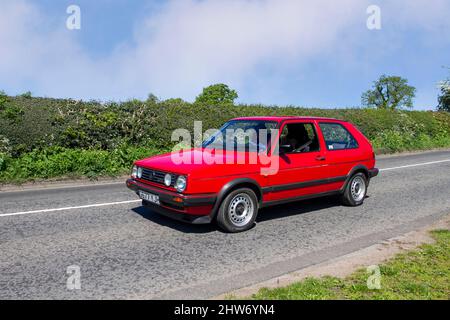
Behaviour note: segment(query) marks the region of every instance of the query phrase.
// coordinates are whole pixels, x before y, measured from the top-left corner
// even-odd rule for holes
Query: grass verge
[[[315,300],[334,299],[357,300],[392,300],[405,299],[409,300],[418,299],[450,299],[450,230],[436,230],[431,233],[436,242],[432,244],[425,244],[414,250],[400,254],[380,266],[381,278],[381,289],[369,289],[367,285],[368,277],[373,275],[364,269],[359,270],[347,277],[342,279],[334,277],[311,278],[283,287],[272,289],[262,288],[250,298],[257,300]]]

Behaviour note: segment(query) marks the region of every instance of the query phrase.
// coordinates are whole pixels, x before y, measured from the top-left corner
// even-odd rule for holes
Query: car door
[[[323,141],[319,139],[317,122],[313,121],[293,120],[284,122],[280,129],[280,136],[278,140],[279,164],[279,169],[277,174],[269,176],[269,193],[265,197],[266,200],[272,202],[282,202],[285,200],[293,200],[314,194],[323,193],[325,190],[323,184],[328,177],[327,164]],[[290,151],[283,152],[281,147],[283,142],[286,127],[291,128],[293,124],[302,124],[307,128],[310,133],[314,135],[314,147],[302,152]]]

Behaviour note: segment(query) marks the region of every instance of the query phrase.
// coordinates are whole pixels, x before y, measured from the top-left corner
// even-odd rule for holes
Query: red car
[[[351,123],[335,119],[312,117],[253,117],[237,118],[229,121],[218,131],[206,140],[199,147],[157,156],[135,162],[131,178],[127,180],[127,186],[138,194],[143,200],[143,205],[148,207],[161,214],[184,221],[197,224],[216,221],[221,228],[229,232],[240,232],[253,227],[259,208],[312,198],[339,194],[345,205],[354,206],[361,205],[365,198],[370,179],[378,175],[379,170],[375,166],[375,155],[369,140]],[[232,139],[224,138],[230,131],[235,133]],[[263,139],[262,133],[266,133],[268,139]],[[245,134],[253,130],[254,134]],[[221,151],[217,146],[224,147]],[[180,164],[180,158],[185,159]]]

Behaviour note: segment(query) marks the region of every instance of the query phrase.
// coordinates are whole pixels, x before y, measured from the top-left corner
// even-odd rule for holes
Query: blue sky
[[[403,76],[417,88],[416,109],[431,109],[437,105],[437,82],[448,76],[448,70],[441,67],[450,65],[450,2],[445,0],[387,1],[343,0],[339,1],[267,0],[201,0],[154,1],[148,0],[0,0],[0,89],[10,94],[18,94],[27,91],[39,96],[110,100],[124,100],[132,98],[145,98],[150,92],[161,98],[180,97],[191,102],[203,87],[213,83],[223,82],[238,90],[239,102],[316,107],[346,107],[359,106],[361,93],[369,88],[372,82],[382,74]],[[66,8],[73,3],[81,8],[81,30],[66,29]],[[381,30],[367,30],[367,7],[374,4],[381,8]]]

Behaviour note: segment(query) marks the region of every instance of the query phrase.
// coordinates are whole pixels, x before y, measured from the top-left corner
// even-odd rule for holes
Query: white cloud
[[[333,58],[335,47],[344,43],[353,44],[355,39],[345,39],[342,35],[353,31],[357,34],[364,32],[367,6],[372,2],[357,0],[327,1],[287,0],[235,0],[171,1],[135,27],[134,41],[119,45],[108,57],[93,58],[65,28],[64,24],[55,26],[40,8],[26,0],[2,0],[0,7],[0,88],[24,87],[22,91],[28,91],[27,85],[33,86],[35,93],[42,95],[110,99],[123,99],[131,97],[144,97],[147,93],[152,92],[165,98],[178,96],[192,100],[202,87],[215,82],[226,82],[238,89],[251,87],[254,92],[267,92],[265,87],[279,83],[278,79],[294,65],[298,67],[319,55]],[[432,24],[436,15],[446,22],[445,11],[449,7],[446,1],[436,0],[437,5],[412,5],[411,1],[396,1],[397,6],[389,7],[398,12],[399,23],[409,24],[412,15],[419,13],[419,23],[427,28]],[[262,71],[267,66],[277,71],[272,78]],[[269,77],[266,82],[258,79],[262,74]]]
[[[23,86],[23,91],[27,91],[29,85],[36,87],[40,93],[50,95],[68,95],[72,94],[77,95],[83,94],[84,86],[90,86],[82,80],[89,80],[91,87],[95,82],[97,75],[101,75],[99,65],[95,64],[79,46],[68,34],[64,28],[58,29],[53,29],[48,18],[35,6],[24,0],[17,0],[13,1],[3,1],[0,5],[0,85],[11,86]]]
[[[203,86],[218,81],[227,82],[239,88],[261,65],[269,61],[280,69],[287,68],[298,61],[305,61],[314,54],[331,48],[335,41],[339,41],[337,36],[342,29],[354,22],[356,9],[362,6],[360,1],[346,0],[339,3],[321,0],[313,3],[309,1],[173,1],[163,11],[147,20],[144,25],[144,32],[140,31],[137,35],[136,59],[145,73],[149,75],[148,84],[166,97],[176,92],[184,96],[191,96]],[[135,67],[127,65],[131,70]]]

